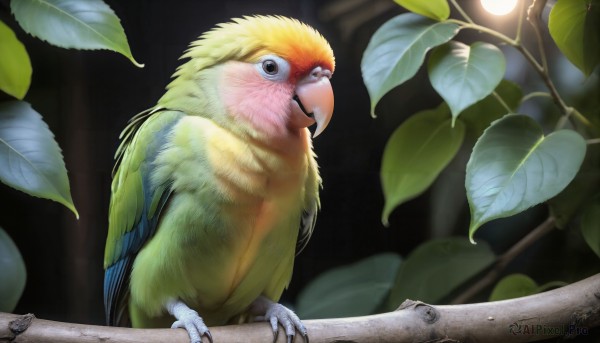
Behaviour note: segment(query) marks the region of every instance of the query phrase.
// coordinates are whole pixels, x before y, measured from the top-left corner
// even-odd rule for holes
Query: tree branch
[[[551,231],[555,226],[556,221],[554,217],[550,216],[543,222],[534,229],[515,244],[507,251],[502,255],[498,257],[493,267],[489,270],[487,274],[456,297],[452,302],[452,304],[460,304],[466,302],[481,291],[495,282],[507,265],[530,246]]]
[[[588,334],[590,329],[600,325],[600,273],[586,279],[562,288],[531,296],[510,300],[477,304],[434,306],[409,300],[405,301],[396,312],[360,317],[304,321],[312,343],[339,342],[465,342],[531,342],[560,336],[572,338],[576,334]],[[160,329],[132,329],[65,323],[36,319],[33,315],[25,316],[0,313],[0,342],[13,342],[17,343],[36,342],[74,343],[119,342],[173,342],[188,343],[187,335],[184,330]],[[269,325],[262,323],[245,324],[210,328],[215,342],[270,342],[273,337]],[[280,334],[277,342],[285,342],[285,335]]]

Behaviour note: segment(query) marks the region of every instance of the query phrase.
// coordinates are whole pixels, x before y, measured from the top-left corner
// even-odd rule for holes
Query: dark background
[[[102,303],[103,253],[107,229],[107,219],[113,155],[118,145],[118,136],[131,116],[155,104],[179,63],[178,59],[191,41],[218,23],[247,14],[277,14],[295,17],[315,27],[329,40],[336,55],[336,70],[332,82],[336,99],[334,116],[328,128],[314,143],[323,180],[322,207],[312,241],[297,259],[291,286],[282,299],[292,303],[300,290],[318,274],[330,268],[355,261],[378,252],[392,251],[405,256],[424,239],[453,233],[452,226],[442,229],[444,218],[431,218],[429,192],[403,205],[391,215],[389,229],[382,226],[380,218],[384,202],[379,180],[380,160],[385,143],[392,132],[406,117],[420,110],[436,106],[441,100],[429,85],[423,69],[414,80],[390,93],[378,106],[379,117],[374,119],[369,116],[369,98],[360,73],[360,59],[371,35],[386,20],[403,11],[391,1],[365,1],[353,10],[336,12],[342,1],[305,0],[301,1],[127,1],[105,0],[121,20],[134,56],[145,68],[137,68],[121,55],[105,51],[80,51],[59,49],[25,34],[9,15],[8,1],[0,1],[0,18],[13,28],[30,53],[34,72],[31,89],[25,99],[44,117],[62,148],[71,183],[73,199],[80,214],[79,221],[63,206],[50,201],[34,198],[0,184],[0,224],[14,240],[23,254],[28,272],[26,289],[15,313],[33,312],[40,318],[84,323],[103,324],[104,312]],[[545,209],[537,208],[522,217],[500,222],[510,226],[532,228],[546,216]],[[522,230],[512,229],[492,246],[501,252],[522,235]],[[570,234],[557,232],[551,234],[545,248],[560,254],[560,243]],[[535,259],[539,276],[548,268],[563,268],[557,258]],[[527,83],[529,75],[521,72],[523,61],[517,60],[509,68],[508,75]],[[464,218],[455,233],[465,236],[468,228],[468,208],[463,206],[460,212]],[[530,252],[521,262],[531,263],[538,255]]]

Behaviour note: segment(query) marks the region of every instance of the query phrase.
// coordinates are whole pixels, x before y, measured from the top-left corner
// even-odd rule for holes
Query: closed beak
[[[292,106],[292,114],[294,117],[293,121],[299,125],[305,127],[309,126],[316,122],[317,126],[315,131],[312,137],[317,137],[327,126],[332,117],[334,106],[334,97],[332,88],[329,79],[331,76],[331,71],[317,67],[304,78],[298,81],[296,88]]]

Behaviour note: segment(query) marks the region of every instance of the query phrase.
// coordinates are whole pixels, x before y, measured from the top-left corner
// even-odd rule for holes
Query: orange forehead
[[[258,60],[262,55],[271,53],[279,56],[287,60],[290,64],[292,68],[292,75],[298,77],[306,74],[315,67],[318,66],[334,71],[335,65],[335,61],[332,50],[329,44],[322,35],[311,27],[294,19],[282,17],[254,17],[250,18],[245,18],[250,21],[247,23],[249,44],[257,47],[253,54],[249,56],[248,61]]]
[[[263,56],[267,54],[275,54],[285,59],[290,63],[292,70],[291,78],[298,78],[305,75],[315,67],[320,66],[333,72],[335,67],[335,61],[332,49],[322,35],[313,28],[294,19],[280,16],[253,16],[233,19],[229,22],[220,24],[215,28],[203,34],[197,41],[193,42],[182,58],[191,58],[189,62],[179,68],[173,76],[178,77],[189,72],[193,73],[229,60],[235,60],[255,63]]]

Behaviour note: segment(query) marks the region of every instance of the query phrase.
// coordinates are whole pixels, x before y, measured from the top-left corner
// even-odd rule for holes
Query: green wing
[[[109,228],[105,251],[104,266],[105,270],[104,291],[104,301],[107,325],[125,325],[127,316],[128,282],[133,262],[138,252],[155,233],[160,214],[171,193],[170,184],[154,185],[151,180],[151,175],[154,168],[154,161],[161,149],[167,142],[170,131],[180,118],[184,116],[183,112],[155,109],[145,111],[133,117],[121,135],[122,142],[115,156],[116,162],[113,172],[112,192],[109,210]]]
[[[307,154],[308,166],[308,176],[305,185],[305,189],[306,193],[304,203],[304,207],[301,219],[299,234],[296,249],[296,255],[298,255],[306,246],[311,237],[314,230],[317,218],[317,213],[320,208],[319,190],[321,187],[322,181],[319,175],[314,153],[311,151]]]

